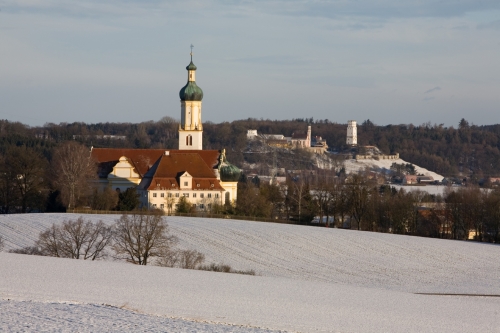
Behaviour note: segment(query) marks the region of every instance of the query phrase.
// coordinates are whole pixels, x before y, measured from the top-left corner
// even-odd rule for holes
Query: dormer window
[[[180,189],[191,189],[193,184],[192,185],[193,180],[192,176],[187,172],[185,172],[179,177],[179,181]]]

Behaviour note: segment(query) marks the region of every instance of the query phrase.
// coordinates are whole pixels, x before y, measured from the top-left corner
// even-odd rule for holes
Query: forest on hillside
[[[457,127],[426,123],[421,125],[406,124],[379,126],[367,119],[358,125],[358,145],[375,145],[384,153],[390,154],[399,153],[402,159],[446,176],[470,177],[475,180],[491,176],[500,176],[500,124],[483,126],[471,125],[465,119],[457,120]],[[62,143],[68,141],[76,141],[87,146],[102,147],[155,148],[176,149],[178,145],[178,121],[169,117],[165,117],[158,121],[149,121],[135,124],[131,123],[104,123],[88,124],[79,122],[71,123],[48,123],[43,126],[31,127],[22,123],[0,120],[0,157],[12,146],[25,146],[34,149],[50,161],[53,149]],[[346,149],[346,125],[325,120],[316,120],[312,118],[285,120],[250,119],[219,123],[204,122],[204,149],[226,149],[228,158],[233,164],[240,165],[250,157],[246,153],[248,145],[246,134],[248,129],[256,129],[259,134],[281,134],[288,136],[300,132],[306,132],[308,125],[312,126],[312,136],[320,136],[327,141],[331,151],[342,151]],[[123,136],[123,139],[103,137],[105,135]]]

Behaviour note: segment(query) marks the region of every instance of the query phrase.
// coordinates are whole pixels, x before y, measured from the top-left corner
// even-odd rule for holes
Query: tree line
[[[458,122],[457,127],[426,123],[420,125],[406,124],[379,126],[369,120],[361,121],[358,127],[358,144],[363,145],[374,145],[380,148],[383,153],[390,154],[398,153],[406,161],[434,171],[445,176],[464,175],[476,180],[487,177],[500,175],[500,124],[481,126],[470,124],[463,118]],[[93,124],[79,123],[48,123],[43,126],[32,127],[16,122],[0,120],[0,155],[4,155],[9,146],[26,146],[34,149],[50,160],[53,149],[62,142],[73,140],[87,146],[117,148],[178,148],[178,121],[171,117],[167,116],[157,121],[149,121],[136,124],[128,123],[99,123]],[[309,124],[312,128],[312,136],[320,136],[326,140],[331,149],[342,151],[350,149],[346,144],[346,124],[332,122],[327,119],[321,120],[307,119],[276,120],[247,118],[249,119],[220,123],[204,122],[204,149],[226,149],[229,160],[238,165],[252,157],[244,152],[248,145],[246,134],[248,129],[255,129],[264,134],[282,134],[289,137],[295,132],[306,132]],[[103,135],[119,136],[124,138],[110,138]]]
[[[442,195],[433,195],[423,191],[411,191],[399,190],[389,185],[378,185],[375,179],[364,173],[352,174],[342,177],[337,177],[327,173],[317,173],[313,175],[302,174],[288,177],[285,185],[262,184],[255,179],[248,181],[242,180],[239,185],[235,213],[247,216],[287,220],[300,224],[310,224],[315,217],[319,225],[331,227],[429,237],[465,240],[470,238],[479,241],[500,243],[500,189],[482,189],[476,186],[455,188],[447,187]]]

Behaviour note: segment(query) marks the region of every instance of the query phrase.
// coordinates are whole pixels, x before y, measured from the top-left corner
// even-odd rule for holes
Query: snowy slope
[[[0,314],[0,330],[11,331],[103,331],[107,329],[118,331],[137,331],[198,332],[222,332],[220,323],[304,332],[498,332],[500,315],[500,298],[418,295],[409,293],[348,285],[258,276],[251,276],[134,265],[124,263],[100,261],[95,262],[0,253]],[[134,313],[109,309],[103,305],[133,310]],[[164,318],[185,319],[173,324]],[[202,326],[188,328],[197,322]],[[214,324],[204,326],[204,321]]]
[[[386,170],[390,170],[390,166],[394,163],[401,164],[405,164],[409,163],[401,159],[392,160],[384,159],[379,160],[369,159],[359,160],[352,159],[344,161],[344,165],[347,173],[358,172],[366,169],[367,168],[380,172],[384,172]],[[436,180],[441,181],[444,177],[434,172],[428,170],[424,168],[414,165],[417,174],[422,174],[426,176],[432,176]]]
[[[188,320],[158,316],[154,316],[137,312],[114,306],[102,304],[89,304],[72,302],[50,301],[32,301],[6,300],[0,299],[0,332],[7,332],[94,332],[114,332],[118,333],[131,332],[171,332],[182,333],[205,332],[230,333],[275,333],[280,331],[270,330],[244,326],[240,326]]]
[[[198,250],[206,254],[206,262],[225,263],[236,269],[245,270],[254,269],[260,276],[289,278],[303,281],[337,283],[359,286],[373,287],[408,292],[500,293],[500,247],[496,245],[385,234],[347,230],[219,219],[168,217],[167,221],[173,234],[180,238],[179,247]],[[50,226],[53,222],[60,223],[65,219],[75,219],[81,215],[63,214],[20,214],[0,216],[0,233],[5,239],[7,249],[33,245],[40,231]],[[86,215],[85,219],[102,220],[111,225],[120,215]]]

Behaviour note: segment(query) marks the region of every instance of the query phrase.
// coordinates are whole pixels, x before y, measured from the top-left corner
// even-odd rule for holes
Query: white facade
[[[181,122],[179,126],[179,150],[202,150],[202,142],[203,128],[201,119],[202,103],[201,101],[181,101]],[[188,82],[195,82],[195,70],[188,70]]]
[[[253,139],[258,136],[257,130],[247,130],[247,139]]]
[[[142,207],[161,209],[167,213],[175,212],[179,201],[181,197],[185,197],[188,202],[198,211],[210,211],[214,204],[220,205],[224,204],[225,192],[224,190],[205,190],[179,189],[175,190],[157,189],[158,190],[138,191]]]
[[[354,120],[350,120],[348,121],[347,132],[347,139],[346,141],[347,145],[357,145],[357,132],[356,121]]]
[[[127,189],[132,187],[136,187],[141,181],[141,177],[136,171],[134,167],[126,157],[122,156],[114,167],[112,171],[108,174],[106,179],[99,179],[97,182],[101,190],[109,186],[111,188],[115,190],[125,191]]]

